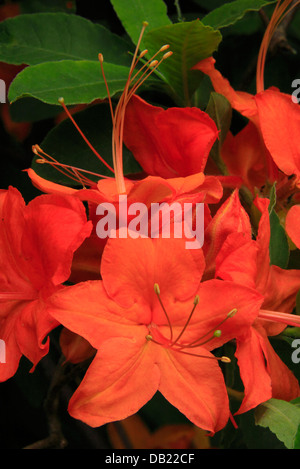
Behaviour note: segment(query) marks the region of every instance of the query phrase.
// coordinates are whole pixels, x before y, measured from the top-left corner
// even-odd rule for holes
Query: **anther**
[[[159,50],[159,52],[162,52],[168,49],[170,46],[169,44],[166,44],[162,46]]]
[[[160,295],[160,289],[158,284],[156,282],[154,285],[154,290],[157,295]]]
[[[146,21],[143,21],[142,23],[144,28],[145,27],[146,27],[150,24]]]
[[[173,53],[174,52],[170,51],[168,52],[163,55],[163,59],[166,59],[172,55]]]
[[[143,58],[148,52],[148,50],[146,49],[144,50],[140,53],[139,58]]]
[[[149,68],[153,68],[154,67],[158,64],[158,60],[154,60],[150,62],[149,67]]]
[[[197,294],[194,299],[194,303],[193,301],[194,305],[198,305],[199,303],[199,297]]]
[[[214,337],[220,337],[222,335],[222,331],[220,330],[215,330],[213,334]]]
[[[147,341],[148,339],[148,341],[153,339],[151,335],[149,334],[148,333],[145,337]]]
[[[64,99],[65,98],[61,97],[59,99],[58,97],[58,102],[63,105],[64,103]]]
[[[224,363],[231,363],[231,359],[229,357],[223,356],[221,358],[220,356],[220,361]]]
[[[234,317],[237,312],[237,309],[235,308],[233,309],[227,314],[227,318],[231,318]]]

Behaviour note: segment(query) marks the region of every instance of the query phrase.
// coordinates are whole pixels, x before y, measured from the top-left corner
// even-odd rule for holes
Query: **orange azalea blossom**
[[[218,135],[217,127],[210,117],[197,108],[175,108],[167,111],[160,123],[155,139],[148,151],[153,152],[152,158],[165,147],[165,158],[168,153],[175,159],[181,158],[181,166],[188,164],[189,155],[192,151],[191,159],[200,158],[201,164],[192,173],[188,172],[189,178],[183,179],[186,174],[179,174],[176,169],[163,174],[159,174],[157,178],[149,177],[138,181],[125,178],[123,172],[123,142],[126,110],[131,100],[140,100],[135,94],[137,90],[152,73],[159,67],[160,63],[171,55],[171,51],[165,52],[170,45],[165,45],[134,74],[135,69],[140,60],[149,52],[145,49],[138,55],[139,46],[147,23],[144,23],[129,72],[127,83],[115,109],[114,110],[103,68],[103,56],[99,53],[99,59],[104,80],[107,90],[113,125],[112,146],[113,168],[108,164],[97,152],[81,131],[65,104],[63,98],[58,99],[65,111],[87,144],[105,166],[115,175],[111,178],[102,176],[98,174],[100,181],[96,184],[88,178],[88,171],[57,163],[54,158],[46,154],[36,144],[33,148],[34,152],[40,157],[37,161],[54,165],[59,170],[84,187],[81,191],[52,183],[38,176],[31,168],[27,173],[36,187],[45,192],[75,195],[81,199],[97,204],[115,199],[121,194],[127,194],[129,199],[136,200],[147,204],[153,191],[153,201],[158,201],[171,196],[176,199],[190,192],[203,192],[203,183],[207,193],[212,188],[213,193],[218,192],[217,196],[219,200],[222,188],[219,182],[210,176],[206,181],[203,173],[204,165],[210,149]],[[153,133],[144,143],[145,149],[154,138]],[[136,128],[133,132],[140,143],[142,137]],[[155,59],[161,52],[165,53],[160,60]],[[150,112],[148,119],[153,119]],[[131,138],[131,145],[134,143]]]
[[[225,426],[229,417],[228,397],[219,361],[229,361],[227,357],[217,357],[211,352],[249,328],[258,314],[263,298],[257,291],[230,281],[213,280],[201,282],[205,264],[202,250],[186,250],[183,239],[145,238],[129,238],[108,240],[102,256],[100,281],[88,281],[67,287],[52,296],[48,311],[55,319],[69,329],[85,338],[97,352],[82,381],[69,402],[69,411],[72,416],[95,427],[133,415],[159,391],[194,424],[212,433],[216,432]]]
[[[135,93],[148,76],[158,67],[161,61],[167,59],[171,53],[166,51],[160,61],[150,59],[135,75],[134,70],[140,59],[148,52],[143,50],[137,57],[138,44],[129,73],[128,81],[115,109],[114,110],[108,88],[108,98],[111,111],[113,127],[112,149],[113,168],[99,155],[83,134],[61,98],[60,102],[79,133],[99,159],[113,174],[111,178],[98,175],[100,180],[96,183],[89,178],[88,171],[58,163],[37,145],[32,148],[38,157],[37,161],[53,165],[83,188],[76,189],[51,182],[42,178],[31,168],[26,171],[36,187],[43,192],[62,195],[71,195],[89,203],[89,216],[95,226],[91,236],[77,252],[74,259],[72,281],[99,278],[99,262],[106,240],[99,239],[94,231],[97,220],[96,208],[99,204],[109,203],[114,205],[117,219],[115,224],[119,225],[119,195],[126,195],[128,207],[137,202],[143,203],[149,209],[152,203],[205,203],[205,216],[209,218],[209,209],[207,204],[217,203],[223,195],[222,183],[215,176],[205,176],[203,171],[210,148],[218,136],[217,127],[210,117],[197,108],[172,108],[165,112],[158,107],[159,120],[155,138],[153,129],[143,144],[148,156],[150,151],[158,166],[160,161],[158,155],[162,155],[164,148],[164,160],[169,159],[167,165],[171,164],[170,156],[175,159],[175,167],[169,171],[164,170],[164,162],[157,168],[157,173],[138,180],[124,177],[123,170],[123,140],[124,132],[128,136],[125,112],[131,101],[141,101]],[[130,127],[139,147],[137,153],[139,154],[141,142],[144,138],[139,128],[134,130],[131,122]],[[149,125],[153,118],[152,111],[146,115]],[[169,48],[165,44],[158,53],[164,52]],[[102,71],[103,56],[99,54]],[[132,138],[130,146],[135,144]],[[183,166],[189,171],[182,171]],[[196,164],[197,158],[200,164]],[[104,72],[103,76],[106,84]]]
[[[283,399],[288,401],[299,396],[300,391],[298,382],[293,374],[277,355],[270,343],[268,337],[276,335],[283,331],[287,325],[300,327],[300,320],[298,316],[291,314],[296,302],[296,296],[300,288],[300,270],[286,270],[274,265],[270,265],[269,246],[270,240],[269,199],[256,198],[255,205],[259,208],[261,215],[256,240],[252,239],[250,221],[248,217],[248,228],[244,231],[229,233],[216,256],[215,277],[242,283],[256,289],[263,295],[264,300],[258,316],[249,330],[238,338],[236,355],[245,389],[245,397],[238,413],[244,412],[256,406],[261,397],[261,392],[269,392],[269,397]],[[240,207],[242,223],[245,224],[247,213]],[[256,385],[256,378],[259,374],[260,386]],[[228,210],[226,215],[230,220],[232,216]]]
[[[39,196],[26,206],[24,200],[17,189],[10,187],[9,189],[0,191],[0,210],[1,214],[0,245],[0,303],[1,307],[0,318],[0,338],[4,341],[6,356],[5,363],[0,363],[0,381],[4,381],[15,374],[22,354],[33,363],[33,369],[42,357],[47,354],[49,347],[49,339],[44,340],[50,331],[58,325],[57,321],[47,314],[46,309],[47,298],[55,291],[62,288],[61,284],[67,280],[70,274],[73,253],[91,232],[91,223],[87,222],[84,208],[82,203],[76,199],[49,195]]]
[[[274,87],[264,90],[264,70],[267,52],[270,42],[275,31],[282,20],[300,1],[292,2],[292,0],[278,0],[263,39],[259,53],[257,67],[257,92],[255,96],[245,92],[235,91],[228,82],[214,66],[215,61],[212,57],[203,61],[192,68],[200,70],[209,76],[216,92],[224,95],[228,100],[233,108],[249,119],[249,122],[244,129],[235,136],[229,133],[224,145],[222,156],[230,172],[242,176],[247,187],[254,192],[255,187],[259,188],[267,182],[281,181],[295,189],[294,181],[289,181],[284,175],[289,176],[295,174],[298,180],[300,175],[299,150],[298,138],[300,117],[299,106],[293,102],[291,95],[284,94]]]

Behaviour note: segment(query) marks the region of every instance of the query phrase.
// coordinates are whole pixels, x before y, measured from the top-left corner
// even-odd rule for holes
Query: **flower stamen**
[[[200,301],[198,295],[195,296],[192,310],[185,324],[176,339],[173,342],[173,330],[169,316],[164,306],[160,296],[160,286],[155,282],[154,287],[155,293],[157,296],[166,318],[170,329],[170,340],[166,340],[161,333],[161,342],[153,338],[153,334],[149,333],[146,337],[147,340],[150,340],[157,344],[168,348],[172,348],[174,351],[198,357],[207,358],[214,358],[225,363],[230,363],[231,360],[227,357],[205,357],[205,356],[186,351],[186,349],[195,348],[202,346],[214,339],[221,336],[223,332],[219,328],[224,322],[231,318],[237,313],[237,309],[235,308],[230,311],[223,320],[220,321],[216,327],[210,330],[200,338],[197,339],[189,343],[180,343],[179,341],[186,330],[190,322],[196,308]],[[156,326],[152,324],[148,326],[153,330]]]

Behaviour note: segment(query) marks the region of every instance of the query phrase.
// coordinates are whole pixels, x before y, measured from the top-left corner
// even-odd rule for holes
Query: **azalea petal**
[[[293,102],[290,95],[287,95],[274,90],[267,90],[255,96],[260,122],[260,126],[264,141],[273,159],[277,165],[285,174],[289,175],[296,174],[298,177],[300,174],[300,147],[298,137],[300,129],[300,116],[299,105]]]
[[[17,319],[17,315],[12,316],[9,321],[0,320],[0,324],[1,332],[0,338],[3,342],[4,346],[5,357],[5,361],[2,363],[2,355],[1,353],[0,370],[0,382],[4,382],[13,376],[17,371],[22,354],[18,346],[14,332],[15,324]]]
[[[153,106],[134,94],[127,106],[124,129],[124,143],[132,152],[147,174],[167,178],[185,176],[203,171],[211,148],[218,135],[218,130],[213,120],[204,112],[197,108],[170,108],[166,110],[160,107]]]
[[[242,340],[237,340],[237,348],[235,354],[237,358],[240,371],[240,375],[244,385],[244,390],[245,396],[237,414],[240,414],[246,412],[260,404],[266,401],[272,397],[271,380],[269,373],[267,372],[265,360],[266,353],[266,346],[265,341],[259,333],[253,328],[251,328],[246,336],[244,336]]]
[[[300,232],[299,228],[300,210],[300,205],[295,205],[290,208],[287,214],[286,219],[286,230],[288,235],[296,246],[300,249]]]
[[[269,174],[267,166],[267,162],[270,157],[259,131],[255,125],[250,120],[245,127],[234,136],[229,132],[226,137],[224,144],[222,145],[221,154],[223,160],[230,174],[242,177],[244,184],[254,193],[255,187],[259,188],[264,185]]]
[[[209,350],[212,350],[219,347],[230,340],[238,337],[246,332],[258,316],[263,298],[256,290],[231,281],[215,280],[210,280],[201,283],[197,294],[199,298],[199,302],[191,320],[182,337],[182,342],[190,343],[196,340],[198,344],[205,341],[209,338],[211,339],[203,346]],[[214,330],[221,330],[221,337],[213,337]],[[231,317],[228,317],[228,314],[234,310],[237,312]]]
[[[228,235],[233,232],[241,232],[245,233],[245,236],[251,239],[251,226],[249,217],[245,210],[242,206],[239,197],[238,190],[235,190],[232,194],[222,205],[212,219],[205,231],[205,235],[203,249],[206,261],[205,278],[210,278],[214,277],[216,257]]]
[[[299,397],[300,395],[300,390],[299,383],[297,379],[293,373],[285,364],[280,358],[273,348],[271,344],[266,337],[266,344],[267,352],[266,356],[268,368],[270,374],[272,385],[272,397],[278,399],[290,401]]]
[[[185,249],[185,240],[172,238],[159,238],[155,239],[145,238],[133,239],[129,237],[121,239],[109,239],[104,251],[101,264],[101,272],[105,288],[108,294],[123,306],[128,307],[136,302],[152,307],[156,298],[153,284],[158,283],[161,293],[165,299],[169,298],[180,300],[192,297],[198,288],[204,268],[204,261],[201,249],[193,250]]]
[[[197,348],[197,353],[202,355],[203,358],[187,355],[177,352],[170,351],[166,349],[161,352],[159,359],[159,366],[161,370],[161,380],[159,386],[159,390],[169,402],[173,405],[192,422],[199,427],[212,433],[212,434],[223,428],[227,423],[229,416],[228,398],[223,376],[217,360],[205,349]]]
[[[103,343],[100,350],[95,357],[78,389],[76,390],[69,403],[69,414],[93,427],[97,427],[113,421],[120,420],[134,414],[153,397],[158,388],[160,377],[160,372],[153,355],[153,344],[146,342],[143,332],[134,339],[120,338],[113,338]]]
[[[224,242],[216,258],[216,269],[215,276],[223,279],[224,280],[229,280],[254,288],[256,287],[257,267],[257,251],[258,247],[255,241],[251,239],[243,232],[231,233]]]
[[[192,67],[193,70],[199,70],[201,71],[210,77],[213,86],[216,92],[225,96],[230,103],[233,108],[245,116],[249,118],[255,118],[257,111],[255,102],[254,98],[251,94],[244,92],[239,91],[235,91],[231,86],[228,80],[222,76],[222,75],[215,67],[216,60],[212,57],[210,57],[201,61],[197,64]]]
[[[24,233],[22,241],[22,249],[28,262],[27,272],[31,281],[37,289],[41,288],[46,282],[50,280],[57,285],[67,280],[70,275],[71,264],[74,252],[90,234],[92,229],[92,222],[87,222],[84,206],[80,201],[72,197],[61,197],[54,195],[42,195],[32,200],[26,208]]]
[[[278,266],[272,265],[270,268],[267,285],[263,293],[265,298],[263,306],[263,309],[288,313],[292,313],[293,310],[296,304],[296,298],[297,294],[300,289],[300,271],[297,269],[282,269]]]
[[[53,317],[67,328],[88,340],[93,347],[98,348],[102,342],[111,337],[118,335],[131,338],[135,336],[141,326],[137,325],[151,320],[151,313],[149,308],[142,309],[140,303],[134,304],[128,309],[124,309],[108,297],[103,285],[102,281],[87,281],[76,285],[67,287],[53,294],[47,303],[48,311]],[[145,328],[145,336],[147,333],[147,328]]]

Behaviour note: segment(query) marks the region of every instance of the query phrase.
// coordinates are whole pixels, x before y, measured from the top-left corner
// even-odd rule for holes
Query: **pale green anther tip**
[[[158,284],[156,282],[154,285],[154,289],[155,293],[159,295],[160,293],[160,289]]]
[[[194,299],[194,305],[198,305],[199,301],[199,297],[197,294]]]
[[[63,97],[59,97],[61,98],[58,98],[58,102],[61,104],[65,103],[64,102],[64,98]]]
[[[142,21],[144,22],[142,23],[144,27],[146,27],[150,24],[146,21]]]
[[[222,331],[220,330],[215,330],[213,335],[215,336],[213,337],[220,337],[222,335]]]
[[[223,355],[220,359],[221,362],[226,363],[231,363],[231,359],[228,357],[224,356]]]
[[[237,309],[235,308],[231,310],[227,315],[228,318],[232,318],[237,312]]]

